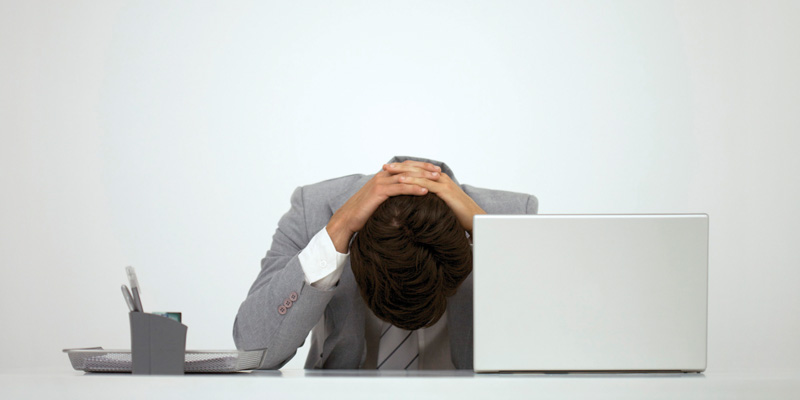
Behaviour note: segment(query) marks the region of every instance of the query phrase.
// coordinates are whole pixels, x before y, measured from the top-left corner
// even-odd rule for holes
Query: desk
[[[58,370],[0,370],[0,399],[98,399],[171,399],[180,398],[203,399],[307,399],[317,397],[324,392],[330,393],[324,400],[393,398],[404,399],[438,399],[442,398],[475,399],[501,398],[600,399],[796,399],[800,398],[800,371],[720,373],[708,372],[701,374],[593,374],[559,375],[526,374],[514,375],[489,375],[450,371],[442,372],[385,373],[374,371],[267,371],[222,375],[134,376],[127,374],[104,374],[75,372],[66,367]]]

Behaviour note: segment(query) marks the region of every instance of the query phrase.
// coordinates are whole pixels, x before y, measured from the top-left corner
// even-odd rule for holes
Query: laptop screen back
[[[708,216],[704,214],[680,215],[576,215],[476,216],[474,224],[474,369],[479,372],[502,371],[703,371],[706,365],[708,225]]]

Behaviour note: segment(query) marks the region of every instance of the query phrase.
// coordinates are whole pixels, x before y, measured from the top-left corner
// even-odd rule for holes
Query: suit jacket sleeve
[[[329,290],[319,290],[308,284],[298,258],[299,253],[306,247],[312,236],[308,232],[303,197],[303,187],[295,189],[291,199],[291,209],[281,219],[274,235],[272,245],[261,262],[261,269],[246,298],[240,307],[234,324],[233,335],[237,348],[244,350],[266,350],[260,369],[278,369],[292,358],[313,327],[320,319],[336,288]]]

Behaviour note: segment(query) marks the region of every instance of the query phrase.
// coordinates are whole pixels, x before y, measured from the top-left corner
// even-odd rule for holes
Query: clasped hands
[[[332,216],[326,228],[337,251],[341,253],[347,253],[350,240],[355,233],[362,229],[368,219],[383,202],[390,197],[400,195],[424,195],[431,191],[442,199],[453,211],[464,229],[471,233],[474,215],[487,213],[479,206],[446,174],[441,172],[441,168],[430,163],[407,160],[403,162],[387,164],[340,208]]]

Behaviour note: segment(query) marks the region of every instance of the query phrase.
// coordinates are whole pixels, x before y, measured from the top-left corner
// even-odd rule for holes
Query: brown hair
[[[381,204],[366,223],[362,230],[357,233],[351,245],[351,267],[363,299],[377,317],[403,329],[412,330],[433,325],[444,314],[447,304],[446,298],[456,293],[458,287],[472,271],[472,253],[469,241],[456,216],[446,203],[432,192],[422,196],[407,195],[391,197]]]

